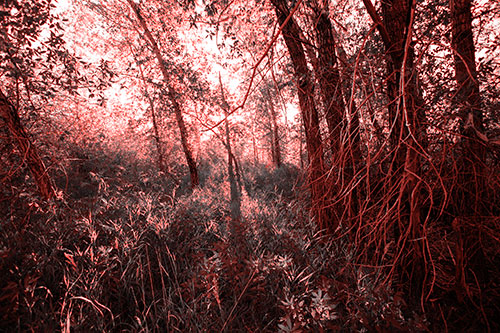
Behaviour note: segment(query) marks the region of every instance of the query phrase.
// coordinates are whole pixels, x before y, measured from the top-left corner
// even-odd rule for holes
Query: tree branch
[[[363,0],[363,2],[366,8],[368,13],[372,19],[375,24],[377,25],[377,29],[381,35],[383,41],[387,49],[390,49],[392,42],[388,32],[380,17],[377,13],[375,8],[371,1],[372,0]]]

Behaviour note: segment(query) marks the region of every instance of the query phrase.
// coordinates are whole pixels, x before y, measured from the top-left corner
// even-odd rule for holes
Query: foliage
[[[296,166],[288,164],[284,164],[277,168],[272,168],[268,165],[264,165],[252,166],[245,179],[244,187],[250,195],[266,193],[264,194],[273,194],[278,197],[282,196],[289,199],[294,198],[297,192],[296,190],[302,188],[304,186],[304,177]]]
[[[385,327],[390,328],[409,327],[413,317],[407,319],[401,314],[402,302],[391,298],[389,291],[378,290],[370,270],[361,277],[350,261],[351,255],[341,243],[325,242],[317,233],[300,202],[289,198],[285,201],[273,190],[260,189],[244,199],[243,221],[247,227],[244,247],[249,252],[238,252],[228,238],[229,207],[221,198],[228,198],[228,188],[221,179],[206,179],[203,187],[188,195],[176,196],[174,189],[166,190],[164,179],[150,174],[141,166],[124,165],[118,157],[105,160],[100,159],[71,166],[67,173],[73,177],[82,177],[82,164],[94,165],[91,171],[87,170],[95,187],[92,195],[80,197],[82,189],[71,187],[64,198],[45,203],[28,190],[9,198],[18,211],[1,208],[6,217],[2,225],[0,273],[3,277],[0,287],[0,307],[3,315],[1,330],[102,331],[130,330],[233,331],[249,330],[278,331]]]

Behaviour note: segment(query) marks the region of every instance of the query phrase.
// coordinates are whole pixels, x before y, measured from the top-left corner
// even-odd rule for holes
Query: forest
[[[0,0],[0,332],[10,332],[500,332],[500,1],[478,0]]]

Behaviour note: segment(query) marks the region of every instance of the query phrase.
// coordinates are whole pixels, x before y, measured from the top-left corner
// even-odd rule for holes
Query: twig
[[[242,291],[239,296],[236,302],[233,306],[220,331],[221,332],[223,332],[228,323],[231,318],[234,311],[236,307],[240,301],[243,295],[246,291],[256,272],[256,269],[254,269],[247,283]]]

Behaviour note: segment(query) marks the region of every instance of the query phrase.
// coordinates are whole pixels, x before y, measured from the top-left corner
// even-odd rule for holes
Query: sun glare
[[[61,14],[70,9],[73,0],[56,0],[56,5],[54,9],[54,14]]]

